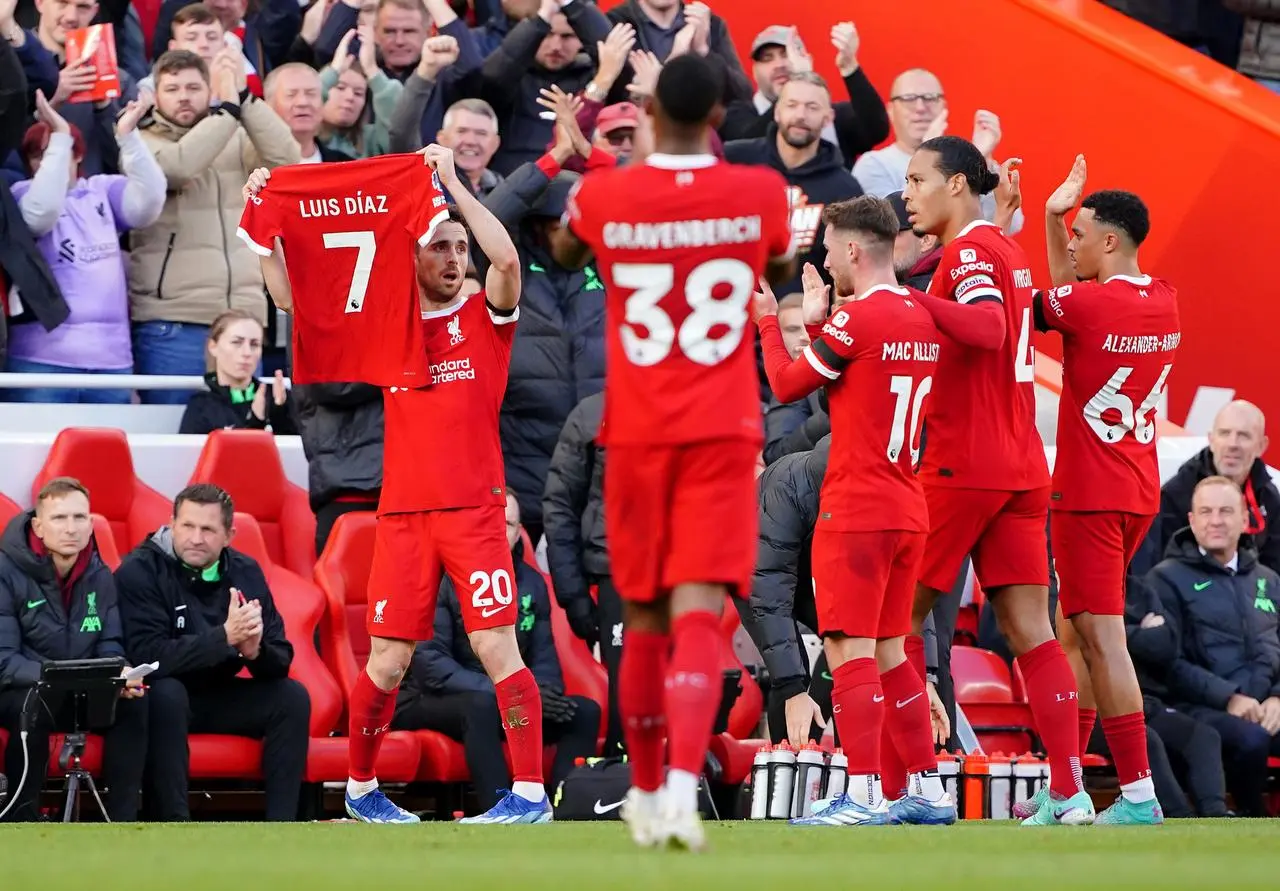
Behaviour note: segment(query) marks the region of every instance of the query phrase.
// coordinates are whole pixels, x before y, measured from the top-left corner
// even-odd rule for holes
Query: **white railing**
[[[78,374],[33,372],[29,373],[0,373],[0,389],[33,389],[38,388],[93,389],[184,390],[198,390],[204,388],[204,377],[189,375],[152,375]],[[270,382],[273,378],[262,377],[262,382]],[[290,383],[289,378],[285,378],[285,384]]]

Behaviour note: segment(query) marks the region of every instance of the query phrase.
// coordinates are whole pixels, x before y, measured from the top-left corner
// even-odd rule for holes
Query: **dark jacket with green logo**
[[[1275,600],[1280,594],[1280,575],[1260,564],[1247,536],[1240,540],[1238,567],[1234,572],[1201,552],[1189,526],[1175,534],[1163,560],[1147,576],[1148,583],[1159,593],[1167,619],[1179,644],[1179,653],[1167,673],[1171,705],[1224,709],[1233,694],[1239,693],[1261,701],[1280,692],[1280,621]]]
[[[538,220],[559,219],[575,175],[562,173],[553,181],[531,162],[512,172],[485,200],[486,207],[513,232],[522,262],[522,290],[516,334],[500,420],[501,441],[508,483],[517,494],[525,523],[542,524],[542,497],[550,463],[560,432],[571,411],[582,399],[603,389],[605,370],[605,292],[593,261],[580,271],[557,266],[547,252]]]
[[[251,410],[257,387],[265,385],[256,380],[245,391],[236,391],[219,383],[214,372],[205,375],[206,390],[196,392],[189,401],[180,423],[179,434],[206,434],[218,429],[265,429],[269,424],[273,433],[280,435],[291,435],[297,433],[288,395],[284,404],[276,405],[270,384],[265,384],[268,388],[265,398],[266,418],[258,419]]]
[[[12,518],[0,539],[0,689],[30,687],[39,680],[43,661],[115,657],[124,657],[123,635],[115,585],[111,572],[98,555],[96,542],[91,536],[89,561],[82,575],[72,585],[69,611],[50,556],[38,556],[27,541],[33,510]]]
[[[463,693],[494,693],[494,686],[471,647],[464,627],[457,592],[447,575],[442,581],[438,596],[433,639],[416,647],[409,672],[402,685],[401,697],[436,696]],[[515,574],[515,593],[514,602],[516,635],[521,656],[540,686],[549,686],[563,693],[563,678],[551,626],[551,603],[545,582],[540,573],[522,558],[522,545],[518,543],[513,555]]]
[[[176,677],[188,686],[208,687],[231,680],[245,666],[256,679],[278,679],[287,677],[294,653],[260,565],[251,557],[227,547],[219,558],[216,580],[184,564],[174,553],[171,530],[166,525],[125,556],[116,573],[127,651],[137,663],[160,662],[154,677]],[[238,588],[246,600],[259,600],[262,608],[263,631],[259,658],[247,662],[227,640],[224,625],[228,613],[232,587]]]

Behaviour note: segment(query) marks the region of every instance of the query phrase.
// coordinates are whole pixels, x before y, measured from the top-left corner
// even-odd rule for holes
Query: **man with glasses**
[[[638,107],[629,101],[610,105],[601,110],[596,120],[593,142],[594,146],[610,154],[621,164],[626,163],[634,149],[634,135],[638,122]]]
[[[903,190],[909,159],[924,141],[948,133],[948,108],[943,88],[936,75],[924,69],[910,69],[901,73],[892,84],[887,108],[895,141],[884,148],[862,154],[854,165],[852,172],[865,193],[879,198]],[[993,157],[1002,136],[999,117],[987,110],[979,110],[975,115],[974,128],[971,141],[981,151],[992,171],[998,167]],[[985,219],[994,220],[996,206],[994,194],[983,195],[980,204]],[[1023,226],[1023,213],[1017,210],[1006,234],[1016,234]]]

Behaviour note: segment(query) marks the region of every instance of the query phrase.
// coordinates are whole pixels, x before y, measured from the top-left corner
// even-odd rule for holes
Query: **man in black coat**
[[[51,480],[38,492],[35,508],[12,518],[0,539],[0,727],[9,732],[4,764],[13,797],[6,820],[36,821],[38,796],[45,779],[54,717],[66,719],[68,702],[43,701],[34,691],[44,662],[125,656],[115,583],[98,552],[93,533],[87,490],[76,480],[62,477]],[[131,682],[122,690],[113,725],[105,729],[104,766],[107,814],[115,822],[136,820],[147,749],[148,710],[141,681]],[[24,711],[30,720],[26,748],[30,763],[23,780],[24,749],[19,737]]]
[[[159,670],[151,676],[151,766],[147,798],[157,820],[188,820],[188,732],[227,734],[261,739],[267,821],[296,820],[309,740],[310,699],[303,685],[287,677],[294,653],[260,565],[250,557],[228,547],[233,533],[233,505],[229,494],[212,484],[193,484],[175,498],[173,524],[160,529],[125,557],[116,573],[128,654],[139,662],[159,662]],[[246,667],[252,678],[236,677]]]
[[[1243,490],[1246,505],[1244,533],[1250,536],[1260,564],[1280,573],[1280,535],[1273,532],[1270,523],[1280,522],[1280,492],[1261,457],[1268,447],[1264,415],[1256,405],[1243,400],[1235,400],[1218,411],[1208,436],[1209,444],[1181,466],[1161,489],[1161,514],[1153,524],[1143,547],[1133,561],[1134,571],[1145,572],[1163,558],[1174,534],[1186,526],[1193,491],[1201,480],[1216,475],[1227,477]]]
[[[607,757],[626,753],[618,704],[618,681],[623,639],[622,600],[612,580],[605,530],[603,488],[605,449],[597,440],[603,414],[603,393],[595,393],[579,402],[567,419],[552,456],[543,497],[543,519],[547,546],[546,555],[556,597],[575,635],[591,646],[599,643],[601,660],[608,674],[608,717],[604,752]]]
[[[1172,634],[1178,642],[1178,654],[1165,675],[1171,705],[1214,728],[1221,737],[1228,786],[1239,812],[1249,816],[1265,816],[1263,794],[1266,782],[1268,756],[1280,755],[1280,639],[1276,599],[1280,590],[1280,575],[1261,564],[1244,535],[1246,503],[1239,487],[1224,476],[1202,479],[1193,492],[1189,526],[1174,535],[1165,559],[1150,572],[1146,581],[1159,593]]]
[[[417,645],[408,673],[400,686],[392,728],[435,730],[464,743],[469,769],[481,810],[488,810],[511,785],[511,775],[503,754],[504,734],[493,683],[471,646],[463,622],[457,592],[446,574],[438,594],[433,638]],[[542,696],[544,741],[557,747],[549,781],[555,789],[573,767],[576,759],[595,756],[601,715],[599,705],[586,697],[565,695],[563,678],[552,630],[550,597],[541,574],[524,559],[520,535],[520,513],[515,495],[508,491],[506,511],[508,541],[511,545],[519,612],[515,628],[520,654],[537,681]]]
[[[296,425],[308,463],[308,487],[310,506],[316,517],[316,555],[322,554],[334,523],[343,513],[376,510],[382,483],[383,435],[384,416],[382,391],[376,387],[363,383],[295,384],[290,397]]]

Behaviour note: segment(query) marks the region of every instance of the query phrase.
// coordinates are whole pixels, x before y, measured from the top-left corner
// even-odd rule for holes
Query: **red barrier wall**
[[[1004,136],[996,157],[1022,156],[1026,225],[1019,238],[1037,263],[1038,280],[1048,281],[1044,259],[1043,201],[1067,173],[1075,153],[1084,152],[1090,163],[1089,189],[1124,188],[1139,192],[1151,207],[1153,231],[1142,253],[1145,270],[1169,279],[1179,289],[1184,335],[1169,387],[1169,419],[1182,423],[1199,386],[1229,387],[1280,419],[1280,398],[1269,341],[1280,335],[1280,302],[1275,300],[1270,258],[1280,253],[1274,214],[1280,202],[1280,97],[1092,0],[922,0],[836,4],[819,0],[710,0],[713,8],[728,20],[743,62],[753,36],[768,24],[797,24],[820,73],[835,81],[829,26],[842,19],[854,20],[861,36],[860,62],[884,96],[895,74],[911,66],[929,67],[940,77],[949,100],[951,133],[969,136],[974,110],[987,107],[1001,116]],[[1042,336],[1038,348],[1059,356],[1059,340]]]

